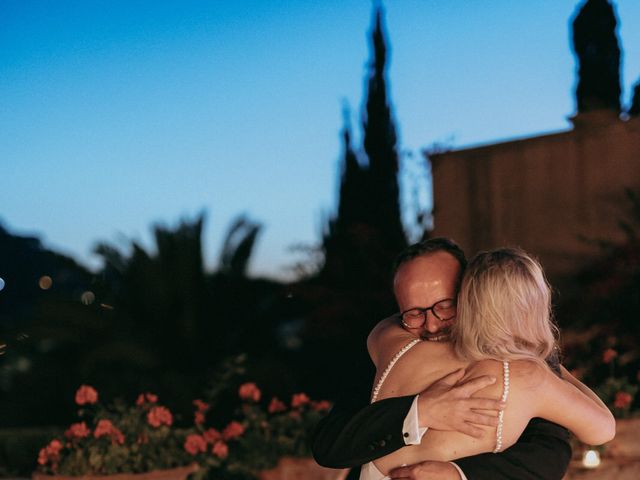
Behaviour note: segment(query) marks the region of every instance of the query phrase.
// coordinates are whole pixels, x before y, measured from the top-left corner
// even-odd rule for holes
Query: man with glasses
[[[321,421],[313,434],[312,450],[317,462],[322,465],[335,468],[355,467],[389,454],[404,446],[418,444],[429,427],[438,430],[455,430],[473,436],[480,436],[481,430],[475,425],[496,425],[496,416],[484,414],[480,410],[498,410],[500,406],[498,400],[470,397],[474,393],[492,383],[494,378],[480,377],[461,385],[456,385],[465,372],[457,372],[449,375],[416,396],[390,398],[365,406],[367,400],[351,398],[338,402],[330,414]],[[455,243],[447,239],[435,238],[408,247],[397,259],[394,271],[394,290],[400,313],[380,322],[370,334],[368,341],[373,343],[383,330],[399,321],[406,330],[426,341],[448,341],[451,326],[455,320],[457,294],[466,264],[465,255]],[[449,462],[424,462],[415,466],[403,467],[390,472],[390,478],[473,480],[505,480],[562,479],[571,456],[567,431],[562,427],[541,419],[533,419],[516,444],[499,454],[482,454]]]

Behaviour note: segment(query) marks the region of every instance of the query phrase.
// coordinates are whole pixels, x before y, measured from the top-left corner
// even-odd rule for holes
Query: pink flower
[[[633,399],[632,395],[626,392],[617,392],[615,398],[614,403],[614,407],[617,408],[624,409],[622,408],[627,408],[631,403]]]
[[[198,411],[194,413],[194,423],[197,425],[201,425],[205,423],[205,417],[204,413]]]
[[[250,382],[242,384],[239,388],[239,395],[242,400],[257,402],[261,399],[261,392],[255,383]]]
[[[138,396],[136,401],[136,405],[140,406],[146,403],[150,403],[152,404],[156,403],[158,399],[157,395],[150,393],[146,392],[148,393],[142,393]]]
[[[222,433],[224,440],[228,440],[239,437],[244,433],[245,429],[243,425],[235,421],[231,421],[225,428]]]
[[[80,386],[75,395],[75,402],[79,405],[91,404],[95,404],[98,400],[98,394],[96,390],[92,387],[87,385]]]
[[[195,434],[191,434],[187,436],[185,441],[184,448],[187,452],[194,456],[200,453],[206,452],[207,448],[207,443],[203,436]]]
[[[102,419],[98,421],[98,422],[94,431],[94,437],[99,438],[103,436],[110,436],[114,430],[116,428],[111,421],[106,419]]]
[[[320,400],[322,401],[313,402],[312,404],[312,408],[317,411],[325,411],[330,409],[331,408],[331,404],[329,401],[325,400]]]
[[[157,428],[164,424],[164,425],[171,426],[173,421],[172,413],[165,407],[159,406],[155,406],[147,413],[147,420],[150,425]]]
[[[38,460],[38,464],[45,465],[50,462],[54,464],[59,460],[60,452],[63,448],[63,444],[58,440],[54,438],[47,446],[43,448],[39,451]]]
[[[618,356],[618,352],[611,348],[607,348],[603,353],[603,362],[606,364],[610,363],[612,360]]]
[[[208,443],[213,444],[222,438],[222,437],[221,433],[214,428],[210,428],[203,433],[203,437]]]
[[[112,442],[120,445],[124,444],[125,440],[125,438],[123,434],[119,429],[115,428],[114,428],[111,434]]]
[[[65,431],[65,436],[68,438],[75,438],[77,439],[84,438],[90,435],[90,431],[85,422],[78,422],[80,423],[75,423],[70,426],[68,430]]]
[[[110,420],[104,419],[100,419],[94,431],[94,437],[99,438],[105,436],[110,437],[113,443],[124,444],[125,438],[121,431],[116,427],[113,424]]]
[[[41,448],[38,455],[37,463],[40,465],[45,465],[47,464],[49,460],[46,452],[46,448]]]
[[[222,441],[217,441],[214,445],[212,449],[212,453],[222,459],[226,458],[228,455],[228,447],[226,443]]]
[[[193,401],[193,403],[196,407],[198,412],[205,412],[209,410],[210,406],[209,404],[199,399],[197,399]]]
[[[268,412],[271,413],[276,413],[281,412],[286,410],[286,405],[276,397],[273,397],[268,407]]]
[[[310,398],[304,393],[297,393],[299,394],[294,394],[292,397],[291,405],[293,408],[297,408],[309,403],[310,403]]]

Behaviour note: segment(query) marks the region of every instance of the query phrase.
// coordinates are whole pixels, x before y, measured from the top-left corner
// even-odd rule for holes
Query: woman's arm
[[[615,420],[611,412],[597,396],[597,395],[563,369],[563,375],[566,379],[561,379],[549,371],[545,371],[544,380],[537,388],[540,401],[540,411],[536,415],[557,423],[564,426],[574,433],[580,441],[592,445],[599,445],[610,441],[615,435]]]

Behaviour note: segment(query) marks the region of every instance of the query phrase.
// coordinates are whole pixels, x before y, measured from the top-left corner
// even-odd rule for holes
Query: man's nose
[[[441,329],[442,323],[432,312],[427,312],[427,317],[425,323],[425,329],[430,333],[437,333]]]

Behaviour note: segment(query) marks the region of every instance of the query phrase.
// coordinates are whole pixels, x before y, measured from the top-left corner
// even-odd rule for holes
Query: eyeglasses
[[[425,308],[413,308],[405,311],[400,314],[402,324],[407,328],[418,328],[424,325],[426,321],[428,311],[431,311],[435,317],[441,321],[446,321],[451,319],[456,316],[457,311],[456,306],[456,301],[453,299],[445,299],[434,303],[431,307]]]

